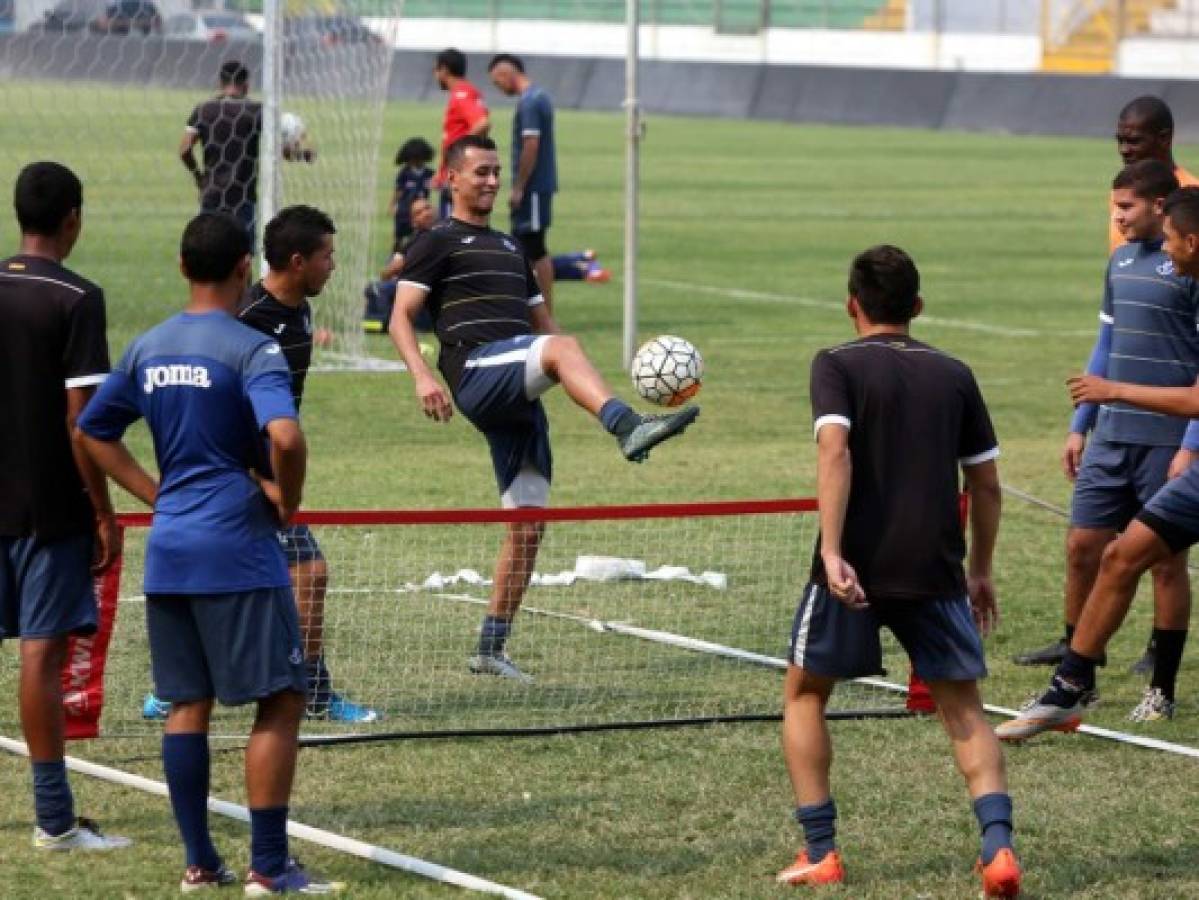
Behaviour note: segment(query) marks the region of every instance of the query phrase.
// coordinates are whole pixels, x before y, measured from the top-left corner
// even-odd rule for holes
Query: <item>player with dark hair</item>
[[[511,237],[488,227],[500,181],[500,165],[494,142],[487,138],[469,135],[453,144],[445,156],[454,203],[453,216],[414,241],[406,257],[390,325],[390,335],[413,376],[415,391],[426,417],[446,422],[452,414],[451,399],[488,441],[498,487],[504,507],[543,507],[548,503],[551,469],[548,422],[539,396],[559,382],[574,402],[598,418],[629,460],[641,462],[655,445],[683,431],[700,412],[695,406],[661,417],[642,417],[613,395],[574,337],[562,335],[545,305],[525,254]],[[468,662],[471,671],[530,681],[505,653],[506,642],[532,573],[543,530],[541,523],[510,523],[496,569],[493,592],[476,655]],[[421,309],[428,309],[441,347],[439,365],[450,391],[437,381],[421,353],[412,323]]]
[[[188,223],[181,241],[181,269],[190,286],[185,310],[135,339],[78,422],[86,452],[111,477],[154,510],[145,559],[146,620],[155,690],[171,704],[162,742],[163,765],[174,814],[186,852],[184,893],[237,881],[214,846],[206,819],[210,766],[208,732],[214,697],[226,705],[257,704],[257,713],[246,749],[245,779],[251,823],[251,863],[244,893],[327,892],[335,886],[315,879],[289,857],[286,824],[304,704],[305,677],[300,630],[285,557],[275,532],[292,518],[300,503],[307,452],[291,393],[290,376],[279,344],[233,318],[251,267],[250,242],[239,222],[227,214],[202,213]],[[127,427],[144,417],[152,434],[161,482],[156,484],[121,441]]]
[[[996,463],[998,447],[987,409],[969,367],[909,335],[910,321],[922,311],[917,267],[900,248],[879,245],[862,252],[851,264],[847,307],[859,339],[818,353],[812,363],[810,388],[818,453],[817,473],[820,529],[811,578],[795,615],[785,689],[783,748],[797,803],[795,816],[805,833],[805,847],[776,880],[793,885],[840,884],[846,875],[835,841],[837,811],[830,792],[831,743],[824,712],[836,680],[878,673],[881,663],[879,628],[887,625],[907,652],[917,675],[929,685],[971,796],[982,833],[981,871],[985,897],[1016,897],[1022,876],[1011,845],[1012,815],[1002,752],[983,710],[976,681],[987,674],[981,638],[998,618],[991,563],[1000,519],[1001,495]],[[966,548],[959,517],[959,469],[971,493],[969,570],[962,571]]]
[[[263,246],[269,270],[262,280],[249,287],[241,302],[236,316],[244,323],[279,342],[290,373],[292,398],[298,411],[313,350],[313,317],[309,298],[319,295],[335,268],[334,255],[335,224],[325,213],[310,206],[296,205],[280,211],[266,226]],[[324,658],[323,625],[329,568],[316,538],[307,525],[293,525],[278,533],[288,559],[290,577],[298,609],[307,675],[307,717],[366,724],[378,720],[377,711],[352,702],[332,689],[332,681]],[[166,718],[170,705],[151,693],[143,702],[142,715],[147,718]]]
[[[1096,694],[1096,667],[1102,664],[1108,642],[1120,626],[1130,606],[1141,575],[1153,567],[1182,556],[1199,538],[1199,467],[1192,465],[1164,484],[1134,516],[1120,535],[1105,546],[1097,577],[1072,636],[1066,656],[1058,666],[1047,691],[1019,712],[1018,717],[996,728],[1002,740],[1024,740],[1047,730],[1070,731],[1078,729],[1084,710]],[[1080,408],[1101,403],[1103,410],[1141,410],[1153,413],[1153,422],[1176,422],[1199,418],[1199,381],[1195,381],[1196,368],[1192,362],[1192,381],[1184,386],[1179,379],[1181,362],[1170,367],[1169,378],[1176,386],[1162,386],[1162,381],[1120,381],[1128,370],[1091,373],[1069,379],[1071,397]],[[1164,204],[1164,251],[1173,267],[1169,278],[1186,289],[1193,302],[1199,271],[1199,188],[1191,187],[1173,192]],[[1176,330],[1194,329],[1193,320],[1176,315]],[[1163,327],[1168,317],[1165,310],[1156,322]],[[1159,714],[1148,718],[1160,718],[1169,714],[1159,707]],[[1159,657],[1165,650],[1159,642]]]
[[[64,719],[61,674],[70,635],[94,634],[98,623],[92,575],[108,569],[121,553],[120,536],[104,476],[72,438],[74,423],[109,370],[103,290],[62,266],[76,244],[82,228],[82,185],[72,171],[55,162],[37,162],[22,168],[15,185],[14,206],[22,237],[18,254],[0,262],[0,409],[4,410],[5,436],[0,442],[0,638],[20,641],[19,711],[31,762],[36,823],[33,845],[44,850],[109,850],[129,845],[128,839],[103,835],[94,821],[77,817],[64,761]]]
[[[499,54],[491,59],[488,69],[493,84],[506,95],[519,98],[513,119],[511,155],[512,159],[512,181],[509,200],[512,233],[520,242],[532,264],[549,312],[553,312],[552,288],[554,277],[554,264],[547,248],[546,235],[551,223],[552,198],[558,189],[553,105],[549,94],[527,76],[522,59],[511,54]]]
[[[424,138],[414,137],[406,141],[399,149],[395,158],[395,164],[398,168],[392,198],[389,205],[389,212],[393,215],[394,223],[393,253],[402,253],[405,242],[415,229],[410,213],[414,201],[430,197],[430,187],[434,173],[428,166],[435,154],[433,147]]]
[[[1151,158],[1127,165],[1114,179],[1115,217],[1127,242],[1114,251],[1106,269],[1098,338],[1085,371],[1119,381],[1150,385],[1189,385],[1199,374],[1199,283],[1178,275],[1163,247],[1164,201],[1179,185],[1169,164]],[[1062,459],[1066,476],[1075,482],[1066,548],[1065,621],[1064,647],[1068,646],[1098,574],[1102,552],[1147,501],[1169,480],[1187,470],[1199,453],[1199,423],[1115,405],[1086,404],[1074,411]],[[1185,552],[1153,566],[1154,601],[1151,682],[1131,716],[1135,722],[1173,717],[1176,678],[1187,634],[1191,599]],[[1046,662],[1050,648],[1016,657],[1017,663],[1034,664]]]
[[[452,206],[452,197],[448,185],[448,175],[446,154],[451,145],[463,137],[470,135],[486,137],[490,128],[489,113],[478,89],[466,79],[467,62],[464,54],[454,48],[448,48],[437,53],[434,68],[434,76],[440,89],[448,92],[449,96],[444,112],[440,164],[432,186],[441,190],[439,209],[439,218],[449,217]]]

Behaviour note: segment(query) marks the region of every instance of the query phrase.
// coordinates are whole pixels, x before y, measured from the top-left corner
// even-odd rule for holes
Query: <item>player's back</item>
[[[868,596],[900,598],[947,597],[964,590],[961,563],[965,548],[959,512],[959,465],[981,462],[998,454],[990,421],[973,375],[967,365],[928,345],[897,333],[870,336],[820,353],[813,365],[813,401],[817,408],[817,430],[828,420],[848,426],[852,481],[843,539],[843,554],[857,569]]]
[[[256,184],[256,168],[262,124],[262,108],[259,102],[244,98],[218,97],[200,104],[194,110],[188,124],[199,136],[203,146],[205,193],[221,195],[216,199],[231,205],[254,199]]]

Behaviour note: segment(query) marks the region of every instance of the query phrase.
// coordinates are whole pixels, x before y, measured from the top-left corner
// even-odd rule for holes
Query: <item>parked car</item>
[[[190,12],[171,16],[167,19],[163,34],[169,39],[213,43],[223,43],[227,41],[250,42],[261,40],[261,34],[243,15],[227,12]]]
[[[349,44],[382,44],[383,40],[355,17],[342,15],[305,15],[285,17],[283,27],[284,45],[288,51],[322,47],[326,48]]]
[[[156,6],[151,0],[113,0],[105,5],[102,14],[89,22],[89,30],[95,33],[127,35],[136,32],[145,35],[162,32],[162,19]]]
[[[45,12],[42,22],[34,23],[30,30],[52,32],[75,32],[85,30],[91,22],[104,14],[107,0],[60,0],[55,6]]]

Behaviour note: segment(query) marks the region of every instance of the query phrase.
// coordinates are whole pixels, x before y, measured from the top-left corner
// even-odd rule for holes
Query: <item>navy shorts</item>
[[[510,339],[489,343],[474,350],[467,359],[455,397],[459,410],[487,437],[499,491],[505,493],[523,470],[532,469],[548,483],[552,476],[552,459],[550,450],[548,421],[539,397],[555,383],[540,367],[540,351],[546,335],[522,335]]]
[[[1110,443],[1096,438],[1086,447],[1073,491],[1070,523],[1074,527],[1122,531],[1138,512],[1166,483],[1169,466],[1177,451],[1175,447]]]
[[[95,632],[97,625],[97,608],[93,577],[90,571],[93,549],[93,537],[90,533],[52,541],[42,541],[34,537],[0,537],[0,638],[45,639],[71,634],[86,635]]]
[[[1192,465],[1181,475],[1171,480],[1151,498],[1136,518],[1156,533],[1170,548],[1174,553],[1179,553],[1199,541],[1199,465]]]
[[[323,554],[315,536],[307,525],[295,525],[278,532],[279,538],[284,550],[289,566],[310,562],[324,560]]]
[[[907,653],[916,674],[925,681],[968,681],[986,677],[985,654],[968,599],[882,601],[864,610],[852,610],[834,597],[825,587],[809,582],[793,621],[789,658],[790,662],[816,675],[837,678],[852,678],[876,675],[882,671],[880,627],[889,628]]]
[[[511,215],[511,227],[513,235],[519,237],[524,234],[543,233],[550,227],[552,210],[553,193],[526,191],[518,208]]]
[[[167,702],[189,702],[216,698],[226,705],[241,705],[285,691],[305,692],[307,684],[302,641],[294,598],[290,586],[226,594],[200,595],[148,594],[146,613],[155,694]]]

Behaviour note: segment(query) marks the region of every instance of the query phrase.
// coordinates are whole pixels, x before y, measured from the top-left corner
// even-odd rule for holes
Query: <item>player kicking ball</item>
[[[155,510],[145,558],[146,621],[155,691],[171,704],[162,739],[163,769],[187,861],[180,889],[185,893],[232,884],[237,880],[214,846],[206,818],[210,776],[209,724],[215,699],[226,705],[257,704],[256,716],[245,752],[245,778],[251,828],[251,859],[245,894],[330,893],[340,886],[313,877],[289,856],[286,828],[306,685],[301,633],[285,555],[275,533],[299,508],[308,454],[290,388],[289,372],[279,343],[233,318],[251,267],[249,234],[228,214],[203,213],[188,223],[181,242],[181,268],[190,285],[186,309],[134,340],[77,423],[85,451],[112,479]],[[121,442],[126,429],[142,417],[150,427],[161,481],[157,485]],[[274,481],[253,478],[251,472],[273,472]]]
[[[1154,493],[1120,536],[1104,550],[1099,574],[1072,637],[1067,654],[1057,668],[1047,691],[1020,711],[1019,715],[996,729],[1001,740],[1024,740],[1046,731],[1073,731],[1079,727],[1084,711],[1096,694],[1096,668],[1104,657],[1108,643],[1123,622],[1132,601],[1139,578],[1148,570],[1199,542],[1199,468],[1193,464]],[[1074,403],[1119,404],[1165,415],[1192,418],[1199,417],[1199,381],[1187,387],[1161,387],[1110,381],[1097,375],[1079,375],[1068,381]],[[1176,275],[1199,279],[1199,188],[1189,187],[1173,192],[1165,202],[1164,248]]]
[[[426,416],[435,421],[447,422],[452,414],[451,397],[465,417],[487,438],[503,507],[546,507],[551,479],[551,454],[547,418],[539,396],[558,383],[575,403],[599,419],[629,461],[642,462],[654,446],[682,432],[700,413],[694,406],[663,416],[641,416],[613,394],[574,338],[559,333],[520,245],[510,236],[488,227],[500,184],[500,165],[494,141],[470,134],[451,145],[445,159],[452,198],[452,215],[411,244],[401,273],[389,332],[413,378],[416,394]],[[497,563],[493,591],[476,654],[467,663],[471,671],[527,682],[533,680],[506,655],[505,646],[532,572],[544,528],[543,523],[510,523]],[[450,389],[443,388],[422,356],[412,322],[423,308],[430,313],[440,345],[439,368]]]

